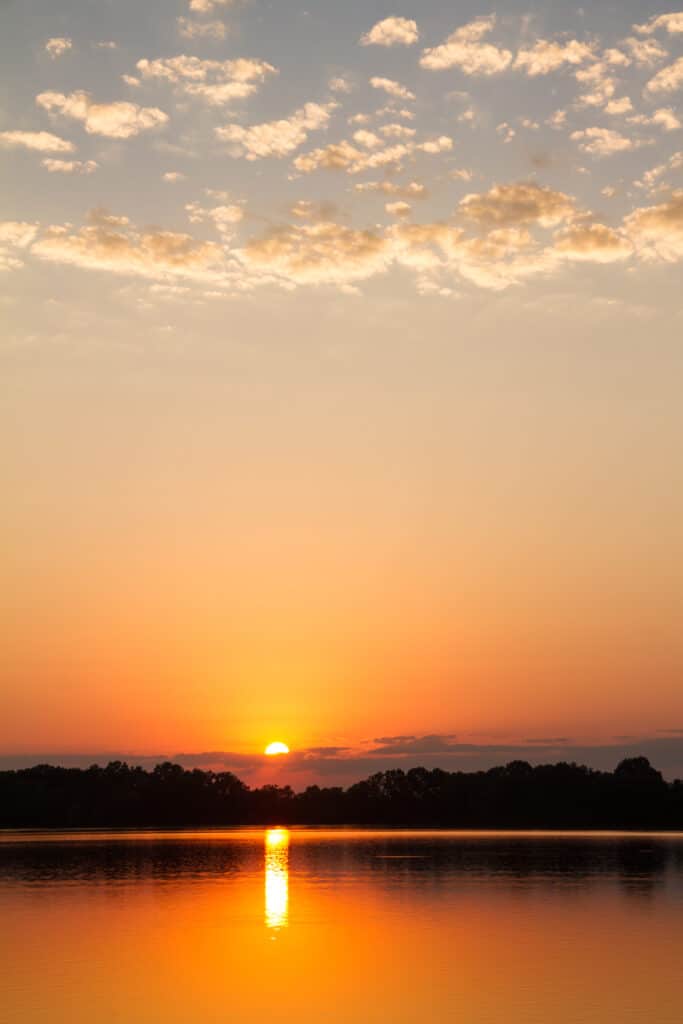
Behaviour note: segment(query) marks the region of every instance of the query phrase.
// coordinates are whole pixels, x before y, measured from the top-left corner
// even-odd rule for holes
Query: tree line
[[[667,782],[644,756],[622,760],[613,772],[603,772],[569,762],[535,766],[520,760],[485,771],[455,772],[420,767],[379,772],[347,788],[310,786],[298,793],[289,786],[266,785],[251,789],[233,773],[185,769],[169,761],[149,771],[120,761],[84,769],[58,767],[44,764],[26,769],[0,772],[0,827],[31,828],[276,825],[335,825],[440,827],[477,829],[606,828],[683,830],[683,781]]]

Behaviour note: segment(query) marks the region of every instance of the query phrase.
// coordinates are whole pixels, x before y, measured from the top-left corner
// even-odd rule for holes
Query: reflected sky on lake
[[[680,982],[680,951],[683,947],[683,837],[646,835],[581,835],[281,830],[179,833],[84,833],[43,836],[0,834],[0,984],[3,1024],[231,1024],[261,1019],[288,1024],[421,1024],[453,1020],[468,1024],[680,1024],[683,1007]]]

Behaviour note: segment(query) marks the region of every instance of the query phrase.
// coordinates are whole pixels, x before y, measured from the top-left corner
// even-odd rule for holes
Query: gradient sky
[[[197,0],[3,0],[0,4],[0,252],[3,637],[0,748],[4,764],[45,757],[177,754],[257,772],[254,754],[275,737],[286,740],[311,776],[346,775],[373,763],[495,763],[520,745],[549,760],[564,748],[614,763],[617,750],[646,747],[683,775],[682,541],[683,11],[663,3],[521,4],[369,3]]]

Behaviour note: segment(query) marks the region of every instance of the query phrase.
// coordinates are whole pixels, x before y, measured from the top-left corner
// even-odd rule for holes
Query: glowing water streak
[[[267,830],[265,834],[265,921],[266,927],[276,929],[286,927],[288,922],[288,905],[289,901],[288,882],[288,865],[289,833],[287,829],[276,828]]]

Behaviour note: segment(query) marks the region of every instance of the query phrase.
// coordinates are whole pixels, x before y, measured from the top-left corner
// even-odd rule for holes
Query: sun
[[[265,755],[270,756],[280,755],[289,753],[289,748],[285,743],[278,741],[273,741],[264,750]]]

